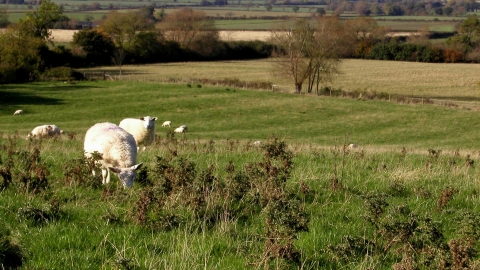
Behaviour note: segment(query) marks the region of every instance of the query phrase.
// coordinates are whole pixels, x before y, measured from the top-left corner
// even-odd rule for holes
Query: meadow
[[[0,187],[0,229],[4,266],[23,264],[21,269],[293,269],[435,269],[478,268],[478,242],[480,234],[478,148],[476,127],[480,124],[477,111],[433,105],[398,104],[387,101],[324,97],[200,84],[117,81],[84,81],[80,82],[51,82],[5,85],[0,89]],[[92,164],[82,158],[83,137],[88,128],[98,122],[109,121],[117,124],[123,117],[158,116],[156,142],[138,155],[138,161],[144,163],[133,189],[122,189],[115,176],[109,185],[102,186],[99,178],[91,175]],[[59,138],[39,141],[25,140],[25,136],[34,126],[46,123],[56,124],[68,133]],[[159,127],[164,120],[171,120],[174,127],[184,124],[190,128],[186,134],[173,134],[170,128]],[[26,112],[21,116],[13,116],[13,111],[20,108]],[[257,139],[264,143],[260,148],[252,145]],[[344,146],[351,143],[359,144],[355,150]]]

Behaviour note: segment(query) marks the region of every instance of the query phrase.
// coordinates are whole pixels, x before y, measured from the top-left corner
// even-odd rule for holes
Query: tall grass
[[[62,83],[6,85],[0,90],[3,98],[0,114],[0,184],[5,183],[6,171],[12,175],[9,185],[0,192],[0,227],[6,228],[5,239],[23,260],[23,268],[74,269],[241,269],[250,268],[311,269],[366,268],[385,269],[430,269],[472,267],[478,266],[478,240],[480,236],[478,150],[475,140],[476,112],[429,105],[404,105],[380,101],[365,101],[213,87],[190,88],[185,85],[115,82],[85,82],[66,84]],[[156,116],[163,120],[171,120],[175,125],[188,124],[188,134],[171,136],[171,130],[157,126],[157,141],[137,158],[146,164],[132,189],[123,189],[116,178],[107,186],[101,186],[81,161],[84,132],[96,122],[107,121],[118,123],[123,117]],[[24,136],[35,124],[54,123],[74,135],[37,142],[25,140]],[[12,116],[17,107],[25,110],[24,116]],[[253,146],[253,140],[263,140],[263,147]],[[353,149],[344,146],[356,142],[361,147]]]

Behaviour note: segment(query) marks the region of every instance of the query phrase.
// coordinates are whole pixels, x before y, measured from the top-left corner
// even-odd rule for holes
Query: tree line
[[[214,27],[214,22],[208,19],[204,12],[185,8],[162,18],[160,23],[153,17],[154,9],[147,8],[136,11],[124,12],[111,11],[101,22],[98,27],[92,28],[88,27],[75,33],[69,48],[56,45],[52,37],[51,29],[53,25],[64,19],[63,8],[48,0],[43,0],[38,10],[29,12],[16,24],[12,24],[0,34],[0,83],[19,82],[31,81],[39,78],[43,72],[59,67],[68,67],[73,68],[106,65],[117,65],[121,73],[121,65],[181,61],[240,60],[270,57],[273,45],[260,41],[221,41],[218,30]]]
[[[18,23],[12,24],[0,34],[0,83],[22,82],[37,80],[45,73],[52,74],[57,67],[75,68],[105,65],[116,65],[121,75],[123,65],[183,61],[241,60],[274,57],[278,59],[274,72],[280,76],[289,76],[292,80],[297,92],[319,92],[323,84],[329,82],[339,71],[339,64],[342,58],[351,58],[427,62],[480,62],[480,20],[475,17],[468,17],[459,25],[455,35],[443,43],[433,43],[429,40],[430,32],[426,28],[407,38],[391,37],[389,28],[380,26],[373,18],[365,17],[343,20],[336,16],[323,16],[307,19],[296,19],[288,20],[272,29],[270,41],[237,41],[226,42],[221,40],[213,20],[209,19],[204,12],[185,8],[167,15],[150,7],[128,12],[112,11],[102,19],[97,27],[88,27],[75,33],[69,48],[56,45],[51,35],[51,27],[61,21],[68,22],[68,18],[63,15],[63,8],[48,0],[43,0],[38,10],[28,12]],[[66,73],[65,68],[58,72]]]

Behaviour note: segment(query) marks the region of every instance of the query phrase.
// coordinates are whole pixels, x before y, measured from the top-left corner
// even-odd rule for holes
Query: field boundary
[[[185,77],[169,78],[159,77],[154,74],[144,75],[129,74],[123,75],[111,75],[105,72],[82,72],[83,76],[88,80],[132,81],[146,83],[150,82],[155,83],[163,83],[186,84],[192,87],[201,87],[201,85],[207,85],[231,87],[247,90],[260,90],[295,94],[295,90],[294,86],[274,84],[270,82],[250,82],[235,80],[207,79],[205,78],[183,78]],[[331,94],[319,93],[321,94],[309,93],[302,93],[302,95],[323,96],[327,96],[343,98],[352,98],[362,100],[382,100],[394,103],[421,105],[434,105],[443,106],[456,109],[475,110],[480,110],[480,101],[469,101],[449,99],[443,99],[427,97],[410,96],[394,94],[384,94],[371,96],[367,93],[349,92],[342,92],[342,93]]]

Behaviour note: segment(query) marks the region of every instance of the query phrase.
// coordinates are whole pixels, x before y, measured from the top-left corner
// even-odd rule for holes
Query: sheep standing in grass
[[[61,130],[55,125],[41,125],[43,126],[38,126],[36,127],[27,135],[27,139],[34,138],[40,139],[41,138],[46,138],[58,136],[64,132]]]
[[[120,127],[112,123],[105,122],[96,124],[89,129],[85,136],[84,146],[85,156],[91,157],[94,152],[102,153],[102,159],[98,161],[101,165],[102,169],[102,183],[106,184],[110,182],[110,171],[116,174],[122,183],[124,187],[132,187],[136,174],[136,170],[140,168],[143,163],[136,164],[137,154],[137,146],[134,137],[129,133]]]
[[[162,127],[171,127],[171,121],[165,121],[162,125]]]
[[[16,110],[14,113],[14,115],[22,115],[23,114],[23,110]]]
[[[119,126],[125,130],[129,133],[133,135],[137,144],[137,150],[139,150],[140,145],[143,145],[143,150],[145,150],[146,146],[150,145],[154,142],[155,136],[155,122],[157,119],[157,117],[144,116],[146,117],[141,117],[137,119],[133,118],[126,118],[120,122]]]

